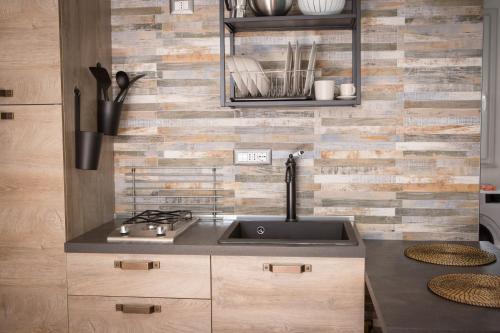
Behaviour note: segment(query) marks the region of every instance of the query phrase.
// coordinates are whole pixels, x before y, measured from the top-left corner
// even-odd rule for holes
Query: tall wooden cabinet
[[[0,0],[0,306],[0,332],[64,332],[68,331],[65,241],[86,231],[98,223],[107,222],[113,215],[113,162],[111,140],[106,140],[101,158],[101,168],[98,172],[78,171],[74,169],[73,88],[77,84],[83,92],[83,105],[90,110],[95,105],[96,93],[95,83],[87,68],[99,61],[109,68],[111,63],[110,40],[110,2],[101,0]],[[91,127],[95,122],[95,108],[81,119],[84,126]]]

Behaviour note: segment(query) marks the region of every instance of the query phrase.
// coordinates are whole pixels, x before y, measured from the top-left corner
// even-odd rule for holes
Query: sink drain
[[[257,234],[262,235],[265,233],[265,228],[262,226],[258,226],[257,229]]]

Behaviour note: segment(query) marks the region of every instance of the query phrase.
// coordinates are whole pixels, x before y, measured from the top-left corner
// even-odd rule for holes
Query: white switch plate
[[[234,165],[267,165],[272,163],[272,153],[271,149],[234,149]]]
[[[194,0],[170,0],[170,13],[174,15],[178,15],[193,14],[194,12]]]

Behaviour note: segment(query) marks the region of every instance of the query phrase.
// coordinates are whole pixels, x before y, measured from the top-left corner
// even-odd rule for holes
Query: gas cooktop
[[[165,211],[153,210],[147,210],[125,221],[121,226],[116,228],[108,235],[107,240],[109,242],[160,243],[173,243],[175,238],[187,230],[190,226],[198,221],[198,218],[192,216],[192,212],[188,210]]]

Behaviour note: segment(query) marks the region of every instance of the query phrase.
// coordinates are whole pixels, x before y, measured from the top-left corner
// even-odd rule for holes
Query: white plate
[[[315,66],[316,54],[316,44],[314,41],[313,43],[309,57],[305,83],[304,86],[304,95],[308,95],[311,89],[313,82],[313,75]]]
[[[247,69],[249,72],[250,79],[251,79],[258,89],[262,97],[267,97],[270,90],[271,83],[269,79],[264,72],[260,63],[256,60],[252,58],[248,57],[243,57],[243,60]]]
[[[239,72],[244,83],[248,89],[252,97],[258,97],[259,93],[259,91],[255,83],[252,79],[249,74],[249,69],[247,68],[245,58],[241,56],[234,56],[234,59],[236,67]]]
[[[287,52],[286,54],[285,71],[284,76],[283,91],[282,96],[287,96],[289,91],[292,65],[293,57],[293,51],[290,42],[288,42]]]
[[[299,83],[301,55],[300,49],[300,45],[298,41],[296,41],[295,49],[294,62],[293,82],[292,95],[293,96],[297,95],[299,92]]]
[[[356,96],[337,96],[336,99],[343,100],[352,100],[356,99]]]
[[[233,56],[229,56],[226,60],[227,65],[230,72],[235,82],[238,89],[243,97],[247,97],[249,93],[248,89],[244,83],[242,78],[235,64],[234,58]]]

